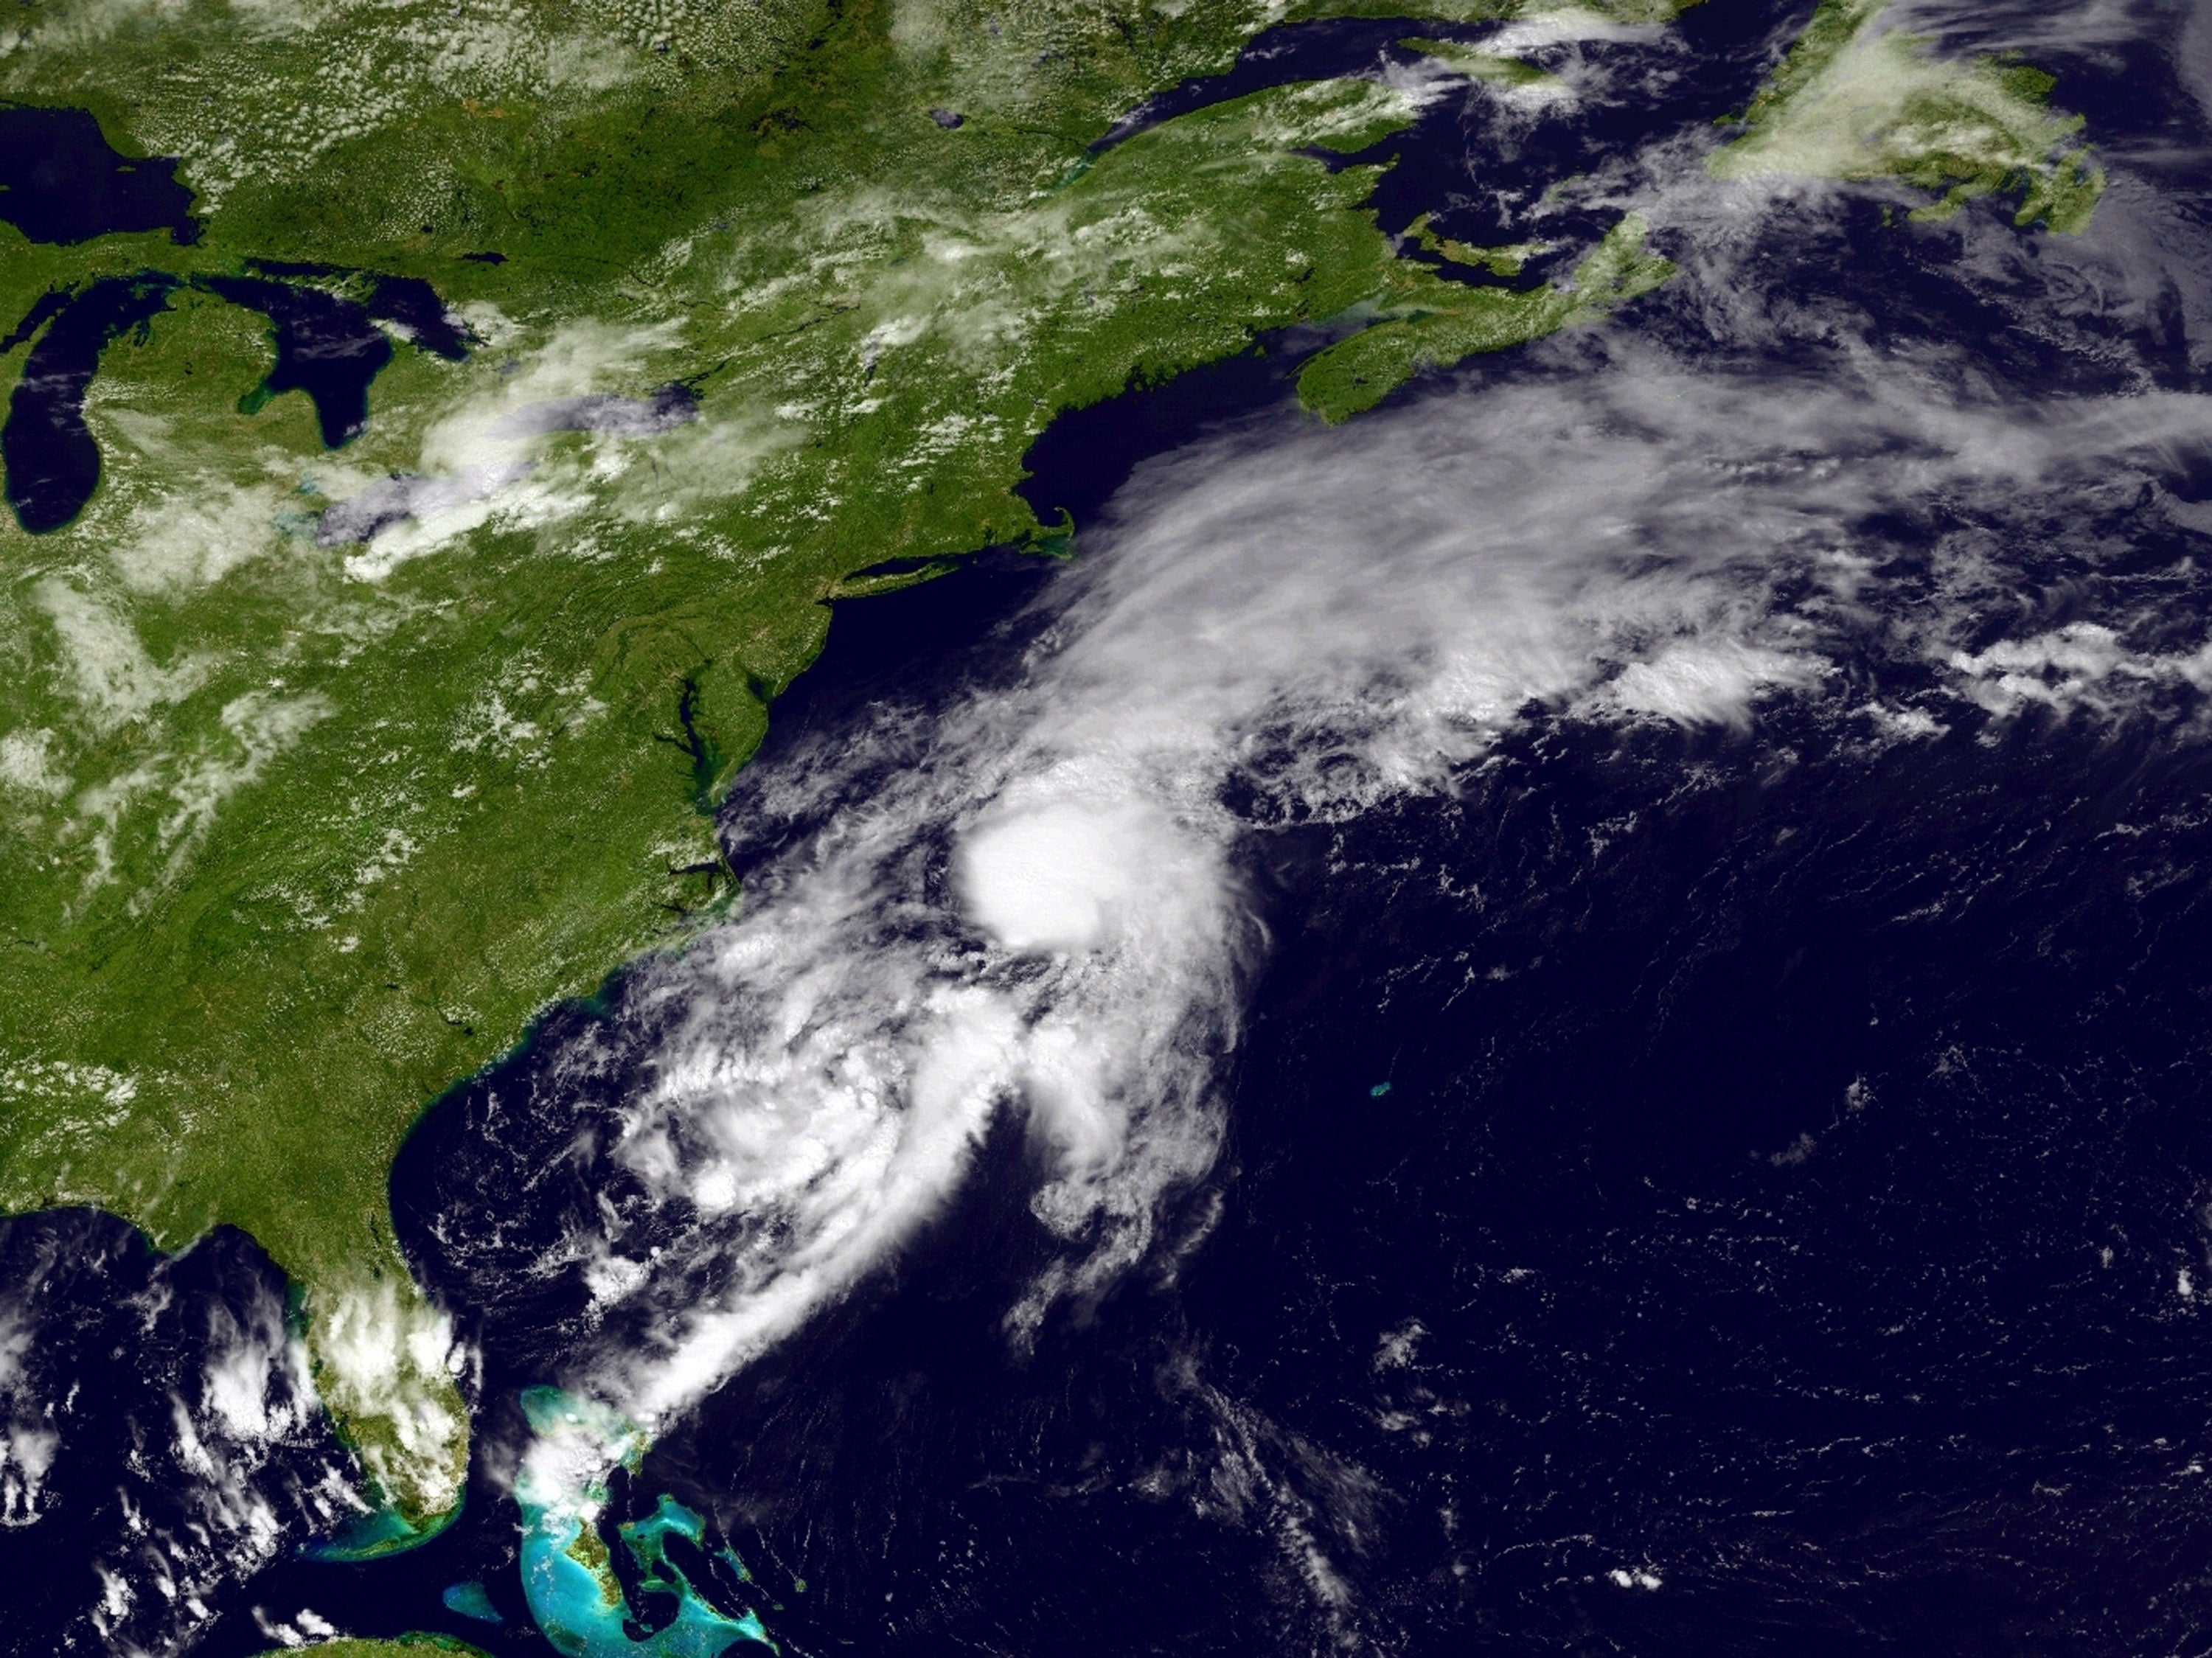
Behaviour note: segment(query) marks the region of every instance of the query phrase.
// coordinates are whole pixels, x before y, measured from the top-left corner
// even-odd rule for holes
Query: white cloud
[[[415,1292],[403,1293],[390,1276],[321,1291],[322,1302],[313,1309],[316,1380],[322,1400],[333,1414],[364,1430],[359,1449],[364,1468],[381,1492],[423,1513],[444,1513],[458,1502],[465,1470],[466,1423],[447,1376],[454,1367],[455,1345],[450,1321]]]
[[[2008,716],[2032,702],[2065,711],[2082,707],[2109,714],[2124,705],[2132,692],[2183,683],[2201,692],[2212,689],[2212,641],[2191,651],[2166,653],[2131,650],[2117,630],[2101,623],[2079,622],[2029,637],[2000,641],[1978,652],[1951,651],[1944,660],[1961,677],[1963,695],[1994,714]]]
[[[69,683],[95,729],[103,732],[189,694],[204,675],[201,665],[183,659],[167,668],[156,665],[129,623],[102,602],[57,577],[40,583],[36,598],[51,619],[60,643]]]
[[[1209,878],[1201,854],[1194,857],[1169,819],[1139,805],[1058,799],[981,823],[963,839],[958,861],[964,896],[972,918],[1002,945],[1015,951],[1080,950],[1096,947],[1146,896],[1146,889],[1164,882]]]
[[[140,592],[171,592],[214,583],[240,565],[276,548],[280,544],[276,525],[281,501],[274,489],[251,489],[204,477],[184,490],[164,495],[135,509],[113,556],[118,573],[126,587]]]
[[[67,793],[70,779],[57,768],[51,752],[55,733],[44,728],[32,731],[11,732],[0,739],[0,784],[27,794],[56,796]]]
[[[2181,396],[2040,405],[2032,416],[1880,366],[1820,380],[1693,374],[1614,345],[1615,356],[1413,404],[1339,431],[1277,416],[1146,466],[1052,594],[1020,670],[927,712],[894,703],[750,779],[753,813],[819,828],[747,875],[745,913],[680,957],[645,970],[639,1006],[657,1031],[647,1083],[625,1102],[618,1157],[663,1206],[659,1247],[642,1260],[610,1234],[578,1243],[624,1335],[573,1382],[654,1432],[885,1262],[951,1197],[993,1119],[1018,1113],[1048,1169],[1030,1206],[1062,1251],[1006,1315],[1019,1340],[1063,1297],[1095,1293],[1148,1254],[1167,1198],[1210,1171],[1225,1126],[1216,1078],[1237,1040],[1242,987],[1266,939],[1238,869],[1270,823],[1344,820],[1419,793],[1446,791],[1527,713],[1624,726],[1741,729],[1778,698],[1828,697],[1863,737],[1847,657],[1876,648],[1947,675],[1927,695],[1962,714],[2012,674],[2106,687],[2187,678],[2197,656],[2148,658],[2094,630],[1959,653],[2002,554],[1949,547],[1948,583],[1903,622],[1881,574],[1896,549],[1869,525],[1940,498],[1949,513],[2022,525],[2137,490],[2136,462],[2212,427],[2212,400]],[[1883,740],[1917,741],[1942,726],[1924,708],[1875,705]]]
[[[349,580],[379,583],[413,559],[447,551],[486,524],[507,531],[532,531],[568,521],[603,507],[631,519],[667,519],[706,499],[742,492],[763,454],[787,440],[758,422],[700,416],[696,398],[678,384],[641,385],[654,361],[666,359],[680,341],[678,326],[620,327],[585,320],[564,325],[497,380],[477,380],[423,434],[418,470],[374,480],[334,474],[330,489],[348,491],[325,512],[315,537],[325,547],[362,545],[343,561]],[[586,450],[549,457],[546,440],[563,432],[586,434]],[[649,466],[628,447],[637,440],[651,440]]]

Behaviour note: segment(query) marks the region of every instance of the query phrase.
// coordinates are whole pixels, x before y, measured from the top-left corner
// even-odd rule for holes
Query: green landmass
[[[1560,77],[1519,58],[1451,42],[1408,36],[1398,44],[1420,53],[1454,73],[1510,88],[1559,88],[1564,86]]]
[[[1941,195],[1911,213],[1916,219],[1948,218],[1974,197],[2017,194],[2016,223],[2075,234],[2086,229],[2105,185],[2105,173],[2078,139],[2083,118],[2050,109],[2055,78],[2031,66],[1994,57],[1954,59],[1934,56],[1928,39],[1880,27],[1891,0],[1822,0],[1802,33],[1741,117],[1741,134],[1707,160],[1713,174],[1723,178],[1784,175],[1861,181],[1890,178]]]
[[[1027,446],[1057,412],[1248,348],[1259,331],[1327,318],[1374,323],[1308,370],[1307,401],[1339,419],[1419,366],[1528,337],[1624,295],[1634,282],[1586,265],[1575,296],[1480,296],[1395,256],[1366,205],[1377,169],[1325,167],[1412,119],[1404,95],[1364,79],[1287,87],[1182,116],[1096,155],[1087,146],[1152,92],[1227,66],[1242,40],[1288,15],[1264,5],[1054,0],[669,0],[591,8],[541,0],[74,0],[0,3],[0,97],[92,109],[120,149],[179,158],[204,234],[188,247],[155,234],[43,246],[0,226],[0,313],[20,317],[48,289],[147,270],[198,277],[285,261],[430,279],[480,342],[460,363],[401,344],[357,440],[327,452],[303,394],[270,396],[267,324],[196,287],[106,349],[84,410],[106,469],[86,512],[54,535],[0,528],[0,1206],[98,1204],[175,1249],[224,1222],[251,1232],[295,1284],[315,1382],[380,1503],[351,1537],[360,1552],[405,1546],[454,1511],[466,1466],[467,1424],[447,1325],[407,1274],[386,1206],[390,1162],[422,1105],[511,1048],[549,1002],[592,993],[625,959],[680,944],[732,898],[709,814],[765,729],[766,707],[819,649],[830,599],[992,544],[1055,545],[1012,489]],[[688,386],[697,417],[654,434],[546,429],[530,412],[564,399],[653,393]],[[414,508],[362,541],[334,537],[328,510],[413,478]],[[1488,4],[1419,8],[1462,19],[1518,14]],[[1634,0],[1602,15],[1671,16],[1674,5]]]
[[[1465,285],[1438,277],[1419,266],[1403,267],[1392,301],[1377,310],[1378,322],[1314,355],[1302,371],[1297,389],[1302,401],[1328,422],[1340,422],[1370,407],[1418,371],[1451,365],[1470,355],[1504,349],[1597,317],[1666,282],[1677,269],[1671,262],[1644,251],[1645,225],[1639,215],[1627,215],[1577,266],[1569,284],[1523,290]]]
[[[279,1655],[304,1650],[323,1655],[323,1658],[431,1658],[431,1655],[445,1655],[447,1658],[487,1658],[480,1649],[444,1635],[415,1632],[390,1640],[341,1638],[297,1649],[281,1649],[264,1658],[279,1658]]]
[[[1403,234],[1419,246],[1452,263],[1486,270],[1497,277],[1518,277],[1528,260],[1553,251],[1553,244],[1540,241],[1496,246],[1476,246],[1437,235],[1431,226],[1431,215],[1425,212],[1413,222]]]

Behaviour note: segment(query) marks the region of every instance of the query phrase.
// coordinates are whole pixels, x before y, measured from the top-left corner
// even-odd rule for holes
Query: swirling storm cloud
[[[1689,372],[1614,342],[1462,399],[1435,398],[1339,434],[1267,419],[1149,467],[1121,513],[1024,617],[1018,668],[927,710],[886,697],[855,728],[763,764],[744,810],[787,828],[782,847],[746,870],[742,915],[635,977],[619,1017],[653,1032],[636,1082],[606,1098],[593,1040],[544,1085],[581,1111],[612,1109],[619,1124],[601,1152],[657,1212],[648,1225],[628,1210],[570,1237],[559,1253],[592,1286],[568,1381],[654,1427],[667,1424],[879,1266],[950,1199],[995,1116],[1017,1117],[1041,1156],[1032,1212],[1061,1247],[1005,1320],[1017,1345],[1063,1300],[1096,1295],[1153,1248],[1161,1203],[1209,1175],[1225,1130],[1219,1075],[1238,1042],[1241,988],[1270,944],[1246,872],[1255,843],[1284,826],[1338,822],[1462,783],[1516,724],[1538,720],[1747,730],[1779,699],[1823,704],[1867,750],[1931,739],[1966,710],[2078,709],[2104,719],[2204,689],[2212,654],[2147,609],[1993,633],[1986,596],[2116,505],[2186,525],[2197,509],[2163,490],[2160,471],[2212,437],[2212,404],[2187,394],[2011,406],[1929,372],[1785,380]],[[1940,501],[1954,527],[1905,559],[1900,529]]]

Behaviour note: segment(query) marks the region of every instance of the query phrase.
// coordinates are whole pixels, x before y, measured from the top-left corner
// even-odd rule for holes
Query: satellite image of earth
[[[0,1653],[360,1658],[1176,1655],[2198,1655],[2212,1648],[2212,6],[2165,0],[0,0]]]

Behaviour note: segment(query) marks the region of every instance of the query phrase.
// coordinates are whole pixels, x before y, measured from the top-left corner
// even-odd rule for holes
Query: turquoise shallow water
[[[470,1581],[450,1585],[442,1593],[442,1602],[449,1610],[476,1621],[496,1625],[506,1621],[481,1582]]]
[[[636,1565],[641,1592],[672,1594],[679,1603],[673,1620],[640,1639],[630,1635],[635,1616],[596,1531],[586,1540],[586,1517],[607,1500],[604,1484],[589,1482],[580,1490],[548,1489],[527,1477],[517,1485],[522,1521],[520,1565],[525,1594],[532,1616],[552,1645],[568,1658],[718,1658],[743,1642],[778,1651],[757,1615],[732,1618],[709,1604],[667,1552],[666,1540],[672,1535],[703,1547],[706,1527],[700,1515],[665,1493],[650,1515],[617,1527],[617,1540]],[[525,1410],[541,1435],[592,1435],[617,1461],[634,1464],[643,1454],[643,1436],[604,1411],[553,1389],[541,1388],[525,1395]],[[741,1577],[747,1576],[742,1563],[726,1549],[721,1556]]]
[[[359,1515],[327,1540],[311,1545],[303,1552],[307,1557],[324,1563],[340,1564],[366,1561],[410,1550],[441,1534],[459,1517],[463,1505],[457,1503],[453,1509],[421,1526],[413,1525],[391,1509],[380,1506]]]

